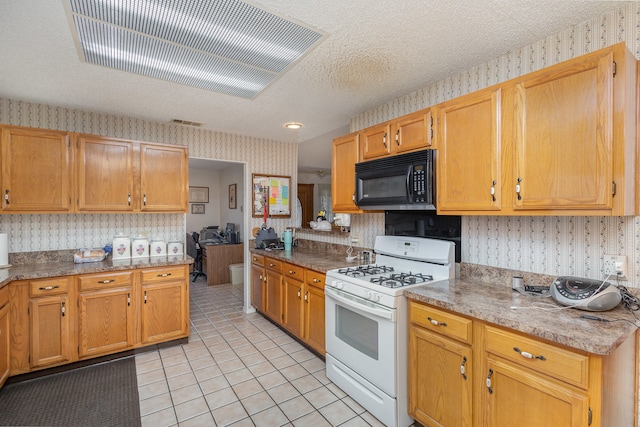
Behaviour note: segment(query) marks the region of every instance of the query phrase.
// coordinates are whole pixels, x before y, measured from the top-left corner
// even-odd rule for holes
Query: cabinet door
[[[161,145],[140,144],[140,159],[141,188],[140,193],[141,201],[140,210],[147,212],[157,211],[168,212],[187,212],[188,178],[188,160],[186,148]]]
[[[371,159],[385,156],[391,153],[391,142],[392,140],[390,124],[388,122],[365,129],[361,132],[363,148],[361,160],[369,160]]]
[[[253,306],[260,312],[264,312],[265,304],[265,294],[264,290],[265,284],[264,268],[262,266],[258,266],[251,264],[252,289],[251,300]]]
[[[472,426],[472,378],[471,347],[416,326],[409,326],[409,362],[408,377],[409,399],[409,414],[421,423],[430,426]]]
[[[77,209],[82,212],[103,211],[119,211],[126,212],[133,211],[133,147],[131,142],[88,135],[80,135],[76,144],[77,180]]]
[[[359,160],[359,134],[353,133],[333,140],[332,153],[332,171],[331,178],[332,200],[332,208],[333,212],[349,213],[357,213],[362,212],[355,204],[355,165]]]
[[[515,168],[512,181],[514,209],[612,209],[613,164],[612,155],[613,131],[613,59],[611,50],[606,50],[552,67],[516,85],[513,108],[514,120]]]
[[[131,301],[131,288],[110,289],[87,292],[81,292],[79,298],[79,357],[94,357],[99,355],[112,353],[130,348],[135,344],[133,329],[134,322],[133,315],[133,307]]]
[[[557,381],[551,380],[545,376],[526,369],[489,355],[487,359],[487,379],[483,392],[487,410],[487,425],[496,427],[525,425],[529,427],[540,427],[557,426],[576,427],[589,425],[589,404],[587,395]]]
[[[67,362],[71,361],[70,330],[70,317],[68,313],[69,304],[67,295],[57,295],[53,296],[31,299],[29,304],[31,341],[30,362],[30,367],[40,367]]]
[[[9,351],[10,345],[9,312],[9,305],[7,302],[0,310],[0,386],[2,386],[8,377],[10,368],[9,365],[10,358]]]
[[[393,151],[398,153],[421,149],[425,149],[432,145],[432,119],[430,111],[423,110],[403,117],[395,123],[395,129],[393,145]]]
[[[266,280],[265,293],[266,291],[265,304],[265,314],[271,318],[271,319],[280,324],[282,323],[282,274],[273,270],[267,269],[265,271]]]
[[[304,341],[321,354],[325,355],[325,297],[323,288],[314,286],[307,284],[304,296]]]
[[[488,89],[469,94],[439,105],[437,109],[438,137],[438,155],[436,160],[437,176],[437,208],[439,212],[468,211],[496,211],[501,209],[500,185],[501,175],[501,152],[499,118],[501,95],[500,89]]]
[[[71,190],[70,155],[69,134],[62,132],[25,128],[5,127],[2,131],[2,210],[8,212],[71,212]]]
[[[147,344],[180,338],[188,336],[189,329],[188,306],[188,299],[186,289],[186,279],[184,280],[170,280],[152,284],[142,284],[142,318],[141,322],[142,330],[142,343]]]
[[[302,337],[303,327],[302,329],[303,317],[303,282],[286,276],[283,277],[283,313],[282,317],[283,321],[283,326],[296,336]]]

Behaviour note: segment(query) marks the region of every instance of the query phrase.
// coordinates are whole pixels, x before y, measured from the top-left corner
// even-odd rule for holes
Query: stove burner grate
[[[370,276],[385,273],[394,272],[393,267],[382,266],[374,265],[363,265],[363,266],[343,268],[338,270],[338,273],[350,277],[359,277]]]
[[[385,276],[373,277],[369,282],[390,288],[396,288],[404,286],[425,283],[433,280],[433,276],[419,273],[407,273],[396,273]]]

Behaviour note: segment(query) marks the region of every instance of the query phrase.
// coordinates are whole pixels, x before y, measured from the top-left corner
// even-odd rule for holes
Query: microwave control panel
[[[414,202],[425,202],[425,198],[426,178],[425,169],[424,165],[414,165],[412,169],[413,192],[414,196]]]

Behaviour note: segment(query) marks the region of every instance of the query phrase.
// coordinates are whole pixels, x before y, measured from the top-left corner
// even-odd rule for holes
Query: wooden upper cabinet
[[[363,161],[385,156],[391,153],[391,126],[389,122],[376,125],[361,131],[362,143],[362,153],[361,160]]]
[[[500,110],[501,92],[499,88],[492,87],[457,98],[434,107],[438,125],[438,153],[436,158],[437,178],[437,208],[439,212],[448,213],[459,211],[491,211],[500,210],[501,206],[500,184],[501,178]]]
[[[352,133],[333,140],[332,153],[332,173],[331,178],[332,200],[332,211],[338,213],[359,213],[363,212],[355,205],[355,164],[359,161],[360,137],[359,133]]]
[[[134,178],[133,169],[133,144],[129,141],[101,137],[89,135],[80,135],[76,143],[77,183],[77,210],[81,212],[104,211],[119,211],[128,212],[133,211],[133,182]]]
[[[404,116],[394,122],[394,129],[392,145],[392,151],[398,153],[428,148],[432,145],[433,133],[433,120],[430,109],[426,111],[422,110],[405,116]]]
[[[616,215],[629,215],[635,213],[633,162],[636,126],[635,109],[636,61],[622,43],[533,73],[515,82],[507,99],[512,99],[508,109],[514,116],[507,116],[507,126],[512,126],[510,134],[514,147],[514,168],[509,185],[511,189],[510,196],[515,211],[542,211],[547,214],[568,211],[573,214]]]
[[[2,211],[9,213],[31,212],[38,213],[63,213],[72,211],[71,196],[72,180],[71,167],[71,154],[69,133],[64,132],[7,126],[2,128],[1,146],[2,166]]]
[[[432,143],[432,119],[430,109],[418,111],[384,123],[370,127],[361,131],[362,141],[362,156],[361,160],[367,160],[405,152],[428,148]]]
[[[613,161],[613,105],[612,101],[613,77],[613,53],[608,50],[583,59],[549,69],[515,85],[514,104],[514,123],[515,167],[512,186],[516,187],[514,209],[562,209],[567,208],[612,209]]]
[[[187,212],[188,194],[188,156],[185,147],[149,144],[140,144],[140,198],[141,203],[140,210],[146,212],[160,211],[165,212]]]

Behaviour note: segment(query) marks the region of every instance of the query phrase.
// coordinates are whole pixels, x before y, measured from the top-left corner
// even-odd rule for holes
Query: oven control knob
[[[379,294],[372,292],[368,291],[367,294],[366,298],[375,302],[379,302],[381,297],[380,296]]]
[[[338,289],[342,289],[344,288],[344,284],[341,282],[336,280],[332,280],[331,282],[331,286],[334,288]]]

